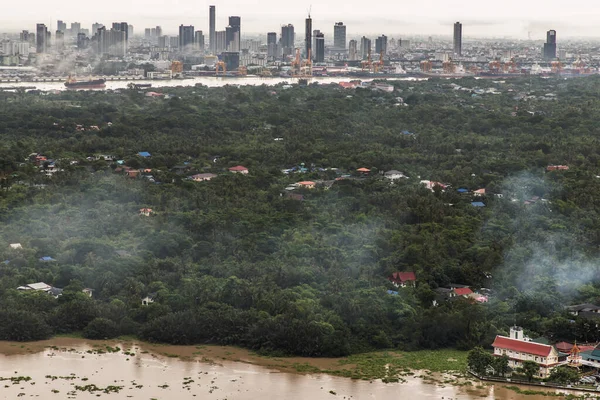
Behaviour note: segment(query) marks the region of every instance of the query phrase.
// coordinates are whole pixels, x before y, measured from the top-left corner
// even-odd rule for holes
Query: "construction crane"
[[[221,61],[216,62],[215,71],[216,76],[223,75],[227,74],[226,73],[226,66],[225,62]]]
[[[363,72],[367,69],[371,72],[372,66],[371,54],[371,50],[369,47],[368,52],[368,56],[367,60],[363,60],[361,63],[361,67]]]
[[[499,73],[502,67],[502,65],[499,60],[494,60],[489,63],[488,66],[489,71],[493,73]]]
[[[579,56],[576,61],[573,64],[573,69],[577,70],[580,73],[586,72],[586,65],[584,61],[583,62]]]
[[[171,70],[173,74],[181,74],[183,71],[183,63],[180,61],[173,61],[171,65]]]
[[[560,73],[564,67],[558,58],[557,61],[552,61],[551,64],[551,69],[553,73],[561,74]]]
[[[380,53],[379,59],[378,62],[373,65],[373,72],[377,73],[384,68],[384,54],[383,49]]]
[[[420,62],[420,68],[422,72],[430,72],[432,68],[432,65],[431,61],[427,60],[425,60]]]
[[[444,73],[454,73],[456,67],[451,58],[447,59],[449,60],[443,62],[442,65]]]

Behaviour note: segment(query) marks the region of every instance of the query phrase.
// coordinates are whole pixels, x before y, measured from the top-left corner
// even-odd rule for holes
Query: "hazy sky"
[[[349,37],[360,34],[386,34],[391,37],[415,35],[451,35],[453,21],[463,22],[463,34],[466,38],[483,36],[527,38],[529,31],[533,39],[545,39],[545,30],[556,29],[558,38],[582,36],[600,36],[600,29],[597,24],[600,19],[600,4],[592,0],[504,0],[495,2],[482,0],[369,1],[361,0],[326,0],[312,4],[313,29],[321,29],[327,38],[333,35],[333,23],[339,21],[346,23]],[[25,29],[34,30],[36,22],[43,22],[50,26],[52,31],[56,30],[56,21],[60,19],[69,23],[75,21],[81,22],[83,28],[90,28],[93,21],[108,24],[118,21],[125,21],[133,25],[137,34],[142,33],[145,27],[160,25],[165,33],[175,33],[179,24],[194,25],[197,30],[208,31],[208,6],[213,3],[217,8],[217,30],[222,30],[227,24],[227,15],[238,15],[242,17],[242,33],[265,33],[269,31],[280,32],[280,24],[294,23],[297,35],[304,32],[304,22],[311,0],[305,3],[279,0],[223,0],[219,1],[167,0],[107,0],[83,3],[79,0],[30,0],[17,2],[13,1],[0,12],[0,32],[15,31]]]

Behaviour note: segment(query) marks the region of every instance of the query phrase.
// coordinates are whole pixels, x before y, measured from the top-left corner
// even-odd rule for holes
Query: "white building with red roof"
[[[559,360],[559,354],[555,347],[530,341],[530,340],[524,337],[522,328],[514,326],[510,330],[510,337],[502,336],[498,335],[492,345],[494,348],[494,356],[501,356],[506,355],[509,359],[509,367],[514,369],[522,367],[524,361],[535,361],[540,367],[539,373],[535,376],[542,379],[548,377],[553,368],[561,364],[565,363],[566,360]]]
[[[416,276],[414,272],[395,272],[387,279],[393,284],[397,287],[414,286],[416,281]]]

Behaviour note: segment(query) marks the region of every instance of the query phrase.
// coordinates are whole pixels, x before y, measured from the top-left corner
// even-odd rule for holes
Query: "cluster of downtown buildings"
[[[23,30],[18,37],[0,39],[0,65],[35,65],[38,60],[58,61],[67,54],[77,52],[78,57],[124,60],[140,64],[145,61],[155,63],[163,62],[164,67],[174,61],[182,62],[186,71],[197,65],[213,70],[218,63],[223,63],[228,71],[236,70],[241,66],[273,67],[308,61],[312,65],[341,64],[359,66],[365,60],[377,60],[383,65],[384,56],[388,61],[440,60],[438,61],[477,59],[479,63],[486,58],[492,60],[500,58],[498,53],[485,54],[484,52],[464,54],[461,22],[456,22],[453,27],[453,40],[451,49],[443,44],[440,52],[437,48],[441,43],[434,43],[431,37],[418,43],[403,39],[390,39],[385,35],[380,35],[373,40],[365,36],[348,38],[346,24],[337,21],[327,32],[314,28],[310,13],[305,20],[304,37],[297,37],[294,25],[290,24],[281,25],[280,31],[267,32],[264,37],[242,36],[242,17],[229,15],[226,28],[217,30],[215,5],[210,5],[209,10],[209,22],[208,33],[191,25],[179,25],[178,35],[166,35],[160,26],[145,28],[142,34],[134,35],[134,27],[126,22],[115,22],[109,26],[99,23],[92,24],[91,29],[84,29],[79,22],[72,22],[69,28],[64,21],[57,21],[56,31],[52,34],[50,28],[42,23],[37,24],[35,32]],[[542,50],[537,53],[548,61],[557,58],[556,31],[550,30]]]

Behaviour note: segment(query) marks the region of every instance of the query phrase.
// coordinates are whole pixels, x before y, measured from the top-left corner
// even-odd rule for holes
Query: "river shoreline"
[[[46,392],[63,393],[68,390],[71,398],[95,398],[97,394],[82,389],[99,388],[98,393],[107,393],[112,398],[192,398],[198,396],[209,399],[262,399],[268,396],[290,399],[319,398],[328,399],[335,394],[348,398],[365,398],[388,399],[405,398],[504,399],[542,400],[547,395],[527,395],[515,392],[505,385],[482,382],[462,372],[434,371],[423,369],[410,369],[398,365],[414,365],[415,353],[385,352],[339,358],[271,357],[258,355],[248,350],[235,347],[210,345],[196,346],[181,346],[145,343],[132,339],[122,339],[93,341],[79,338],[58,337],[36,342],[0,342],[0,379],[13,384],[3,385],[8,390],[0,394],[0,398],[14,398],[17,394],[47,396]],[[449,353],[443,351],[424,353],[417,352],[419,360],[440,368],[458,362],[449,360],[449,364],[435,364],[425,358],[433,355],[444,359]],[[549,395],[558,399],[567,397],[555,390],[548,390]],[[382,373],[380,368],[395,379],[381,379],[375,376]],[[122,392],[101,392],[117,385]],[[394,365],[392,361],[404,358],[403,364]],[[213,392],[228,395],[212,397]],[[521,386],[525,391],[531,388]]]

